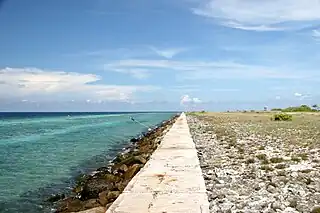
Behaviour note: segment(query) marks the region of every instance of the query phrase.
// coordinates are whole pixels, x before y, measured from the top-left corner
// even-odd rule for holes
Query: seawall
[[[142,169],[138,172],[125,188],[122,193],[108,209],[105,213],[143,213],[147,212],[154,213],[207,213],[209,212],[209,205],[206,193],[206,189],[199,162],[195,145],[190,134],[185,114],[183,112],[162,140],[159,146]]]

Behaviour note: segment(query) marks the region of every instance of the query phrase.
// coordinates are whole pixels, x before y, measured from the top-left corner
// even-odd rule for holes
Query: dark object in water
[[[139,139],[135,138],[133,138],[129,141],[135,143],[139,141]]]
[[[49,202],[56,202],[65,198],[65,195],[63,194],[57,194],[53,195],[46,200]]]

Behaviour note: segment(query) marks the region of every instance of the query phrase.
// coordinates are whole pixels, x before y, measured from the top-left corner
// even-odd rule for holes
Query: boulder
[[[122,165],[118,168],[118,171],[125,173],[128,169],[128,167],[124,164]]]
[[[128,170],[123,176],[124,180],[131,180],[138,172],[141,168],[142,167],[138,164],[135,164],[131,166]]]
[[[121,193],[120,191],[104,191],[99,194],[99,200],[98,198],[99,203],[103,206],[107,206],[105,205],[107,204],[114,201]]]
[[[100,205],[98,201],[96,200],[98,199],[91,199],[84,201],[82,206],[83,206],[81,210],[90,209],[97,207],[101,206]]]
[[[108,203],[105,207],[107,211],[113,203],[112,201],[111,203]]]
[[[105,213],[107,209],[108,208],[102,207],[97,207],[95,208],[86,210],[78,212],[76,213]]]
[[[147,162],[145,158],[141,156],[135,156],[134,158],[135,162],[139,163],[144,164]]]
[[[114,187],[114,182],[111,181],[106,179],[107,178],[99,178],[95,179],[92,179],[88,180],[86,184],[84,185],[83,189],[80,194],[81,195],[81,199],[84,200],[92,198],[98,198],[99,193],[103,191],[109,190],[113,190],[115,186]]]
[[[82,201],[78,199],[69,197],[71,198],[69,198],[65,199],[58,208],[56,212],[56,213],[69,212],[76,212],[81,210],[82,208]]]
[[[100,193],[99,192],[99,197],[98,202],[103,206],[105,206],[108,202],[109,204],[107,197],[108,191],[104,191]]]
[[[103,178],[107,181],[111,183],[116,183],[122,180],[121,179],[120,177],[113,174],[104,174]]]
[[[119,163],[114,165],[112,168],[113,173],[116,173],[121,167],[124,168],[123,164],[124,165],[127,167],[128,167],[135,164],[145,164],[147,161],[144,157],[140,156],[130,156]]]
[[[123,191],[130,181],[131,180],[124,180],[120,182],[115,185],[117,189],[121,192]]]

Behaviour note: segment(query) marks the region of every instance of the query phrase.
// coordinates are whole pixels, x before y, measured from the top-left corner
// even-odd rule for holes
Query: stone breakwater
[[[234,212],[255,213],[264,212],[268,213],[281,212],[310,212],[315,213],[320,212],[320,150],[314,146],[312,147],[303,147],[296,145],[292,142],[285,145],[284,138],[251,134],[243,128],[243,125],[248,125],[256,128],[255,125],[263,125],[258,123],[254,123],[240,124],[236,122],[217,122],[203,119],[204,116],[200,116],[188,115],[188,122],[197,149],[200,162],[206,185],[208,197],[210,204],[210,212]],[[316,138],[320,143],[319,132],[315,132]],[[293,133],[288,130],[284,134],[288,136]],[[313,131],[319,131],[318,128]]]
[[[148,132],[141,137],[132,139],[132,145],[126,150],[118,155],[110,164],[105,167],[100,168],[90,175],[84,175],[78,178],[77,184],[72,191],[72,196],[64,198],[64,195],[55,195],[47,200],[51,202],[56,202],[57,206],[56,213],[72,212],[76,212],[88,210],[88,212],[105,212],[122,192],[130,181],[139,171],[149,159],[152,154],[157,148],[160,143],[162,138],[170,128],[178,117],[178,114],[171,119],[162,123],[160,126]]]

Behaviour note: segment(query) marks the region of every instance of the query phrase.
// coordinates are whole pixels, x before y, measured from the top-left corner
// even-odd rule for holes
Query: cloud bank
[[[195,105],[203,102],[198,98],[194,97],[192,97],[189,95],[185,95],[181,97],[180,104],[182,106]]]
[[[224,26],[246,30],[261,31],[287,30],[298,29],[311,26],[320,20],[320,2],[317,0],[309,0],[305,1],[297,0],[272,0],[264,1],[242,0],[201,0],[201,6],[192,9],[194,14],[214,19],[217,23]]]
[[[153,90],[158,88],[151,86],[121,85],[108,85],[100,83],[102,79],[100,76],[92,74],[86,74],[71,72],[57,71],[43,70],[35,68],[5,68],[0,70],[0,99],[40,100],[49,100],[54,99],[60,101],[62,100],[67,101],[76,100],[109,101],[127,101],[131,100],[136,92],[145,92]]]

